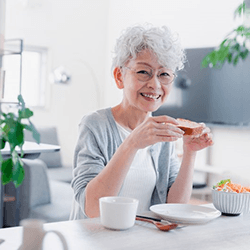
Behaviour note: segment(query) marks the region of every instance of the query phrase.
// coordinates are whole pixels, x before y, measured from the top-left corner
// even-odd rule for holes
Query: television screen
[[[214,48],[194,48],[192,49],[186,49],[187,61],[183,70],[179,72],[177,77],[174,82],[175,86],[181,90],[180,100],[181,105],[169,105],[167,102],[158,109],[153,115],[168,115],[177,118],[184,118],[199,122],[236,125],[248,125],[250,122],[250,55],[244,61],[240,60],[236,66],[226,63],[225,63],[221,69],[207,68],[201,68],[201,61]]]

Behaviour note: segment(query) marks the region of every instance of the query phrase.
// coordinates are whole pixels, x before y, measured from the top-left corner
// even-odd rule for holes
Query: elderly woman
[[[183,135],[183,131],[177,127],[178,123],[174,118],[167,116],[152,117],[151,112],[156,111],[166,100],[171,90],[175,75],[175,71],[182,69],[185,56],[177,37],[173,35],[167,27],[136,26],[127,29],[117,41],[113,63],[113,74],[117,87],[123,90],[123,97],[121,103],[114,107],[100,110],[87,115],[83,118],[80,124],[79,138],[76,146],[74,162],[74,177],[72,184],[74,191],[74,200],[70,219],[77,219],[99,216],[99,198],[106,196],[125,196],[135,198],[139,200],[138,212],[147,211],[152,204],[167,203],[185,203],[189,201],[192,189],[193,171],[196,152],[213,144],[210,131],[203,123],[204,128],[203,133],[195,138]],[[183,137],[183,157],[181,165],[175,155],[174,142]]]

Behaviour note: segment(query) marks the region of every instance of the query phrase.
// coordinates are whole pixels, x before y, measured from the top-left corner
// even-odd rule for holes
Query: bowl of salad
[[[243,211],[246,212],[250,212],[250,187],[246,187],[232,182],[231,179],[225,179],[227,180],[222,180],[212,187],[212,197],[213,203],[216,209],[218,210],[224,215],[236,216],[241,214]]]

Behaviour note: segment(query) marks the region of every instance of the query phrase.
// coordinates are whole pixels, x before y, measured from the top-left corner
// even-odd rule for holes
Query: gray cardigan
[[[75,151],[74,162],[73,179],[71,185],[74,191],[74,199],[70,219],[81,219],[87,217],[84,211],[85,195],[85,189],[89,181],[90,181],[101,172],[110,160],[122,142],[117,126],[110,107],[106,109],[103,109],[84,116],[79,126],[79,136]],[[150,151],[156,173],[156,185],[151,198],[151,205],[161,203],[165,203],[168,191],[175,180],[179,171],[180,163],[175,154],[174,143],[164,142],[166,143],[157,143],[151,146]]]

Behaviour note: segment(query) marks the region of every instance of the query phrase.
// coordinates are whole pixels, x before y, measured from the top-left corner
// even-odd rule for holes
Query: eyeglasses
[[[140,66],[134,69],[127,67],[123,67],[133,72],[138,80],[144,82],[151,80],[155,74],[155,70],[152,69],[152,68],[144,66]],[[166,85],[171,84],[174,80],[176,76],[170,69],[160,69],[157,74],[157,76],[162,85]]]

